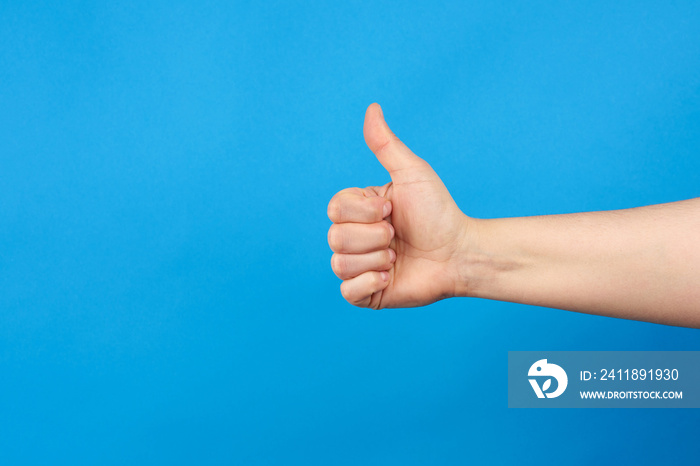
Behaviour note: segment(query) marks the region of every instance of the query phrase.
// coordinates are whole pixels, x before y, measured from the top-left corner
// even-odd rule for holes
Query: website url
[[[682,399],[683,392],[681,391],[676,392],[672,391],[593,391],[581,391],[579,396],[583,399]]]

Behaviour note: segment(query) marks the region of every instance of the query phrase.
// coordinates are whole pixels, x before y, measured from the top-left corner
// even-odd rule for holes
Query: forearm
[[[676,325],[700,327],[700,198],[687,201],[616,211],[486,220],[468,219],[468,238],[458,264],[457,294],[557,308],[581,312]]]

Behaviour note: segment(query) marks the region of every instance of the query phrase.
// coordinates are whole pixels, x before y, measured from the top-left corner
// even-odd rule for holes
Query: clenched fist
[[[456,294],[459,278],[459,255],[463,253],[470,219],[461,212],[439,177],[427,162],[418,157],[393,134],[385,122],[380,106],[375,103],[367,109],[364,125],[364,136],[367,144],[391,177],[391,182],[383,186],[343,189],[332,198],[328,207],[328,215],[333,224],[328,231],[328,242],[333,252],[331,266],[336,275],[342,280],[341,291],[344,298],[353,305],[375,308],[422,306]]]

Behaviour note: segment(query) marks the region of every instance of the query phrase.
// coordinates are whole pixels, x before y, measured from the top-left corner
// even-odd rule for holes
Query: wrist
[[[460,240],[455,256],[453,271],[454,288],[455,288],[454,296],[459,297],[472,297],[476,296],[477,276],[481,274],[477,271],[481,266],[482,260],[479,253],[481,249],[479,245],[483,227],[480,219],[472,218],[464,215]]]
[[[503,294],[499,289],[499,283],[503,282],[504,275],[519,268],[519,262],[514,255],[507,252],[507,245],[498,227],[499,219],[478,219],[465,216],[461,245],[456,256],[455,267],[455,296],[464,297],[475,297],[497,299]]]

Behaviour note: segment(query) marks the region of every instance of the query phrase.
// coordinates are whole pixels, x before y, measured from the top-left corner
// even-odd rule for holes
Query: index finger
[[[391,202],[383,197],[359,188],[347,188],[337,193],[330,201],[328,207],[328,216],[331,221],[335,223],[376,223],[387,217],[391,212]]]

